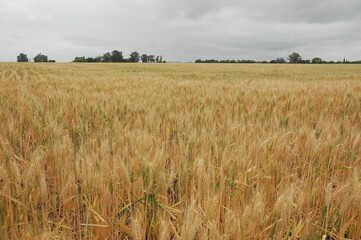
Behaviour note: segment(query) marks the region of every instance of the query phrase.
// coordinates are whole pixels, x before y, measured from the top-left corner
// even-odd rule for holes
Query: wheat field
[[[0,68],[0,239],[361,239],[361,67],[357,65],[277,65],[167,64],[25,64],[1,63]]]

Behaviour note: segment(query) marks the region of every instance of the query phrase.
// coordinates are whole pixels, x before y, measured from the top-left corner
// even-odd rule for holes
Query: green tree
[[[22,53],[20,53],[18,57],[17,55],[17,62],[28,62],[29,60],[26,54]]]
[[[94,58],[94,62],[101,62],[102,61],[102,57],[100,56],[98,56]]]
[[[148,55],[146,54],[142,54],[141,59],[142,62],[144,63],[148,63]]]
[[[129,58],[129,62],[139,62],[140,58],[140,56],[138,52],[135,51],[131,53]]]
[[[318,64],[323,63],[323,60],[321,58],[317,57],[316,57],[312,59],[312,63],[314,64]]]
[[[34,57],[34,62],[48,62],[48,56],[44,55],[40,53]]]
[[[72,61],[75,62],[86,62],[86,60],[85,56],[81,57],[74,57],[76,58]]]
[[[113,52],[112,50],[111,57],[111,62],[122,62],[124,61],[122,52],[118,51],[119,50],[114,50]]]
[[[103,54],[103,62],[111,62],[111,57],[112,57],[111,53],[107,52],[108,53]]]
[[[277,58],[276,61],[276,63],[280,63],[281,64],[286,63],[286,60],[283,58]]]
[[[149,55],[148,58],[149,62],[154,63],[155,61],[155,56],[153,55]]]
[[[300,63],[302,60],[302,58],[300,54],[295,52],[294,52],[288,56],[289,63]]]
[[[298,63],[306,64],[310,64],[311,62],[311,60],[302,60]]]
[[[286,63],[286,60],[283,58],[278,58],[275,60],[271,60],[270,63],[275,64],[275,63],[280,64]]]

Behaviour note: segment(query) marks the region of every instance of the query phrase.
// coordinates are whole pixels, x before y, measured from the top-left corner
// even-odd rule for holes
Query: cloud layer
[[[0,61],[15,61],[18,54],[23,51],[31,57],[41,52],[58,61],[70,61],[76,56],[95,56],[116,49],[122,50],[126,56],[132,51],[162,55],[169,61],[193,61],[198,58],[243,59],[269,60],[279,57],[285,57],[293,51],[299,52],[304,58],[321,57],[328,60],[341,60],[345,57],[352,61],[361,59],[361,2],[357,0],[337,0],[301,1],[275,0],[264,1],[240,0],[182,0],[134,0],[130,1],[120,0],[105,0],[101,1],[89,0],[0,0],[0,29],[2,37],[0,39]]]

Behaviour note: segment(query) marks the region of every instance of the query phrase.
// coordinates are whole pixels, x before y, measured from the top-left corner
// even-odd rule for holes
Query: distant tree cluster
[[[50,60],[49,61],[48,56],[47,56],[43,54],[40,53],[38,54],[33,58],[34,62],[57,62],[54,60]],[[27,54],[21,53],[17,56],[17,62],[29,62],[29,57],[28,59]]]
[[[281,64],[287,63],[287,61],[283,58],[278,58],[275,60],[271,60],[270,63],[274,63]]]
[[[74,57],[76,58],[72,61],[75,62],[100,62],[102,61],[102,57],[101,56],[93,58],[92,57],[86,58],[84,56],[82,57]]]
[[[154,63],[163,63],[163,59],[162,56],[158,56],[152,55],[142,54],[141,59],[142,62],[145,63],[149,63],[147,62]]]
[[[197,63],[263,63],[280,64],[284,64],[288,63],[293,64],[361,64],[361,61],[348,61],[345,59],[342,61],[325,61],[318,57],[316,57],[311,60],[304,60],[299,53],[294,52],[288,56],[288,62],[286,59],[282,58],[278,58],[274,60],[268,61],[243,60],[222,60],[210,59],[204,60],[198,59],[194,62]]]
[[[48,56],[44,55],[40,53],[41,54],[39,54],[33,58],[34,62],[48,62]]]
[[[121,62],[138,62],[140,61],[144,63],[149,63],[147,62],[154,63],[164,63],[162,56],[149,55],[145,54],[140,55],[137,51],[132,52],[127,59],[123,57],[123,51],[113,50],[110,54],[110,52],[105,53],[101,56],[100,56],[93,58],[91,57],[87,58],[83,56],[84,57],[77,57],[72,61],[75,62],[106,62],[104,63],[112,62],[116,63]]]
[[[297,63],[301,63],[302,59],[301,55],[298,53],[294,52],[288,56],[289,63],[293,63],[293,64]]]
[[[198,59],[194,62],[197,63],[260,63],[262,62],[258,62],[254,60],[224,60],[208,59],[204,60]]]
[[[17,62],[29,62],[29,60],[26,54],[22,53],[20,53],[17,57]]]

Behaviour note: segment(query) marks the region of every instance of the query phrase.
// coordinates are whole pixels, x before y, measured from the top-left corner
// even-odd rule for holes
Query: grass
[[[324,237],[343,239],[361,239],[361,68],[356,65],[257,65],[185,64],[18,64],[2,63],[0,70],[0,239],[272,239],[320,239]]]

